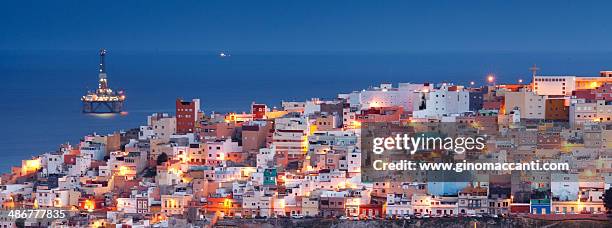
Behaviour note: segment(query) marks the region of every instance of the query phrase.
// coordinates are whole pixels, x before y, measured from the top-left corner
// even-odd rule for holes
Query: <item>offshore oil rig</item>
[[[119,113],[123,111],[123,104],[126,98],[124,92],[125,91],[120,90],[116,92],[109,88],[108,84],[106,71],[105,66],[105,57],[107,53],[105,49],[101,49],[99,53],[100,58],[99,67],[99,75],[98,88],[95,92],[88,91],[86,95],[81,98],[83,104],[82,109],[83,113]]]

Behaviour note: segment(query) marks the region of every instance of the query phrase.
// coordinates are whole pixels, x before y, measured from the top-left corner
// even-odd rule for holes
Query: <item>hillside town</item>
[[[253,102],[248,113],[211,113],[199,99],[176,99],[175,113],[154,113],[147,117],[145,126],[104,135],[97,134],[85,135],[77,145],[63,144],[58,149],[25,160],[0,178],[0,202],[4,211],[22,209],[59,209],[67,211],[67,217],[48,220],[29,218],[22,219],[2,217],[0,227],[17,227],[18,223],[36,227],[58,226],[93,227],[181,227],[213,225],[222,221],[281,218],[294,219],[320,218],[340,220],[399,220],[432,219],[436,217],[532,217],[556,219],[606,216],[604,194],[612,185],[612,71],[601,71],[598,76],[546,76],[533,74],[529,83],[502,84],[491,74],[481,83],[470,82],[468,86],[449,83],[385,83],[362,90],[340,94],[334,99],[313,98],[305,101],[283,101],[278,108]],[[547,173],[488,172],[489,181],[462,183],[384,181],[379,183],[362,181],[361,127],[363,123],[389,123],[406,124],[420,122],[470,123],[495,136],[488,139],[484,151],[464,155],[488,161],[564,161],[571,165],[570,171]]]

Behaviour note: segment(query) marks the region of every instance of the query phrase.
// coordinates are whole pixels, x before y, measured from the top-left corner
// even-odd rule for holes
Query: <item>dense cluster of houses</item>
[[[200,100],[177,100],[175,114],[157,113],[147,117],[147,125],[129,131],[103,135],[92,134],[84,137],[78,145],[63,144],[58,150],[23,161],[22,165],[1,176],[0,201],[4,209],[43,208],[61,209],[72,212],[68,218],[47,221],[27,219],[26,224],[43,226],[62,224],[81,226],[118,224],[136,227],[208,224],[224,218],[327,217],[355,219],[400,218],[407,216],[472,216],[522,214],[596,214],[606,212],[602,198],[612,181],[612,71],[602,71],[598,77],[557,76],[534,76],[530,84],[496,84],[493,79],[483,86],[463,86],[450,83],[401,83],[396,87],[388,84],[339,95],[334,99],[313,99],[305,101],[282,102],[278,109],[254,102],[249,113],[206,114],[200,110]],[[367,183],[361,179],[362,155],[360,142],[361,124],[377,122],[403,123],[420,122],[472,122],[482,130],[500,136],[488,140],[486,152],[466,155],[489,161],[513,161],[518,162],[555,160],[570,163],[571,170],[565,172],[529,173],[490,172],[488,181],[468,182],[406,182],[394,180]],[[0,227],[15,227],[16,219],[1,219]]]

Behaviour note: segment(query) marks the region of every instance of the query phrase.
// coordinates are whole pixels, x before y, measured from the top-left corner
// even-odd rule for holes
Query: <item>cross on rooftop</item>
[[[530,72],[531,70],[532,72],[533,77],[535,77],[537,73],[537,71],[541,70],[540,69],[535,63],[533,66],[529,68]]]

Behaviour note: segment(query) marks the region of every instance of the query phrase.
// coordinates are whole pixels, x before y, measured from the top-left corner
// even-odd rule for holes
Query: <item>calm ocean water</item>
[[[543,74],[597,75],[599,70],[612,69],[612,53],[446,53],[412,54],[351,53],[333,54],[278,54],[232,53],[230,58],[219,58],[216,53],[200,52],[125,52],[109,50],[107,61],[107,70],[111,87],[125,89],[128,97],[126,105],[127,115],[85,115],[81,113],[80,97],[89,89],[97,87],[97,50],[85,51],[0,51],[0,118],[3,122],[0,134],[0,172],[8,172],[10,167],[33,155],[55,150],[59,144],[66,142],[76,144],[82,136],[92,132],[109,133],[117,130],[134,128],[146,123],[146,116],[154,112],[173,112],[174,101],[177,97],[188,98],[200,97],[204,112],[247,111],[252,100],[279,107],[281,100],[304,100],[313,97],[333,98],[340,92],[348,92],[384,82],[449,82],[466,83],[470,81],[482,82],[487,73],[495,73],[500,82],[514,82],[520,78],[528,79],[530,74],[528,68],[535,63],[541,66]]]

